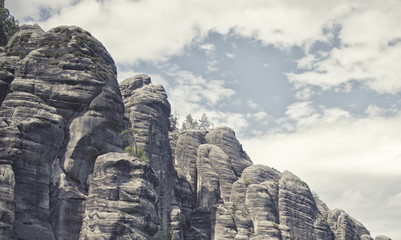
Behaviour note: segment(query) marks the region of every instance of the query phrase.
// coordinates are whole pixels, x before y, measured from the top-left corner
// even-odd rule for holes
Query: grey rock
[[[150,166],[139,160],[124,153],[108,153],[98,157],[95,164],[90,183],[90,188],[86,203],[86,206],[83,223],[80,234],[80,239],[150,239],[158,230],[158,217],[156,203],[157,194],[155,188],[159,183],[157,175]]]
[[[289,227],[293,239],[314,239],[314,223],[318,210],[316,204],[308,186],[296,176],[286,170],[282,175],[282,176],[279,182],[279,190],[278,211],[280,223]]]
[[[297,239],[352,240],[372,240],[369,231],[359,222],[340,209],[330,210],[316,194],[312,194],[307,184],[288,171],[282,173],[267,166],[253,165],[237,139],[233,130],[223,126],[209,131],[192,130],[181,133],[170,132],[170,107],[165,90],[161,85],[153,85],[149,76],[143,74],[127,79],[118,86],[114,62],[103,46],[87,32],[77,27],[59,27],[45,32],[37,25],[23,26],[0,52],[0,239],[151,239],[170,238],[176,240],[203,239],[266,239],[289,240]],[[134,136],[138,146],[145,149],[149,165],[124,153],[122,149],[133,143],[133,138],[123,141],[120,135],[123,129],[133,127],[140,132]],[[384,236],[377,236],[378,240],[391,239]]]
[[[234,239],[237,234],[236,223],[233,216],[232,212],[228,210],[224,204],[217,204],[216,206],[212,208],[211,235],[212,239],[223,239],[221,240],[228,239]]]
[[[227,127],[219,127],[214,129],[209,133],[205,136],[207,143],[213,144],[221,148],[226,153],[230,160],[233,167],[235,173],[237,177],[241,176],[242,171],[248,166],[252,165],[252,162],[248,156],[243,149],[242,146],[236,138],[235,136],[235,132],[231,129]]]
[[[214,145],[204,144],[198,147],[197,162],[196,161],[197,173],[197,206],[205,207],[215,205],[221,198],[225,202],[229,202],[232,185],[237,179],[233,170],[233,167],[227,155],[218,147]]]
[[[24,239],[77,239],[81,227],[85,201],[88,189],[87,181],[97,156],[110,151],[121,151],[122,142],[119,133],[122,128],[122,118],[124,109],[116,78],[116,71],[113,60],[104,47],[86,31],[76,27],[59,27],[45,33],[37,25],[23,28],[10,41],[2,58],[9,62],[7,71],[14,75],[0,110],[1,123],[0,128],[1,147],[0,156],[2,167],[7,173],[7,177],[1,180],[0,187],[9,184],[9,196],[14,195],[15,205],[14,216],[9,216],[9,211],[2,210],[0,214],[6,216],[4,226],[13,225],[15,238]],[[0,237],[9,238],[10,234],[9,228],[0,232]],[[12,187],[12,175],[14,176],[16,186]],[[20,55],[14,56],[12,51],[18,51]],[[1,202],[7,206],[7,200]]]
[[[376,240],[390,240],[392,239],[388,237],[383,235],[378,235],[380,236],[376,236],[375,239]]]
[[[170,216],[173,209],[172,205],[175,203],[174,190],[174,184],[177,178],[172,158],[169,137],[170,124],[169,119],[171,108],[167,99],[167,95],[164,89],[161,85],[152,85],[149,75],[141,74],[127,79],[120,83],[120,87],[126,111],[125,115],[129,122],[127,127],[132,127],[139,131],[136,137],[137,146],[145,149],[149,163],[159,176],[160,180],[160,184],[157,190],[159,197],[158,208],[161,221],[161,231],[167,231],[171,221]]]
[[[177,170],[179,175],[183,176],[188,183],[189,183],[192,190],[195,191],[196,187],[196,178],[197,180],[196,171],[196,163],[197,159],[198,149],[200,145],[206,143],[204,137],[207,132],[205,131],[198,131],[192,130],[194,131],[187,131],[179,135],[176,146],[176,151],[175,166]]]
[[[343,240],[354,239],[372,239],[369,233],[363,225],[359,222],[354,219],[350,216],[344,211],[340,209],[335,209],[328,212],[327,220],[333,233],[335,234],[335,239]]]

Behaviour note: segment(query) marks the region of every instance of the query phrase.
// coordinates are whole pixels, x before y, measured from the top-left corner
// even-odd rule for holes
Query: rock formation
[[[210,131],[192,130],[177,134],[170,131],[170,107],[165,90],[161,85],[153,85],[149,76],[141,74],[117,84],[115,63],[102,44],[85,31],[77,27],[59,27],[46,32],[36,25],[23,27],[14,35],[5,48],[0,49],[0,239],[160,239],[190,240],[213,239],[275,239],[279,240],[302,239],[347,240],[352,239],[365,240],[372,239],[367,229],[358,221],[339,209],[330,210],[309,188],[307,184],[289,171],[281,172],[266,166],[252,164],[231,128],[219,127]],[[148,163],[122,152],[124,148],[134,142],[145,151]],[[123,129],[133,129],[131,138],[123,140],[120,135]],[[378,235],[377,240],[390,239]]]
[[[125,154],[117,153],[107,153],[97,158],[90,183],[90,188],[87,199],[83,223],[80,234],[80,239],[116,239],[117,237],[123,239],[148,239],[158,231],[158,226],[159,220],[156,207],[157,195],[155,188],[158,184],[158,179],[156,174],[150,166],[143,162]]]

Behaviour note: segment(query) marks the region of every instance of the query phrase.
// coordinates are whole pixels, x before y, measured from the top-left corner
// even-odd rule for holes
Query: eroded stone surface
[[[83,223],[80,234],[80,239],[113,239],[117,238],[124,239],[150,239],[158,230],[158,226],[159,221],[156,206],[157,194],[155,189],[159,183],[157,175],[150,166],[139,160],[124,153],[108,153],[98,157],[95,164],[94,169],[90,183],[90,188],[86,203],[86,208]]]
[[[177,178],[174,167],[169,139],[169,133],[170,125],[169,118],[171,109],[164,88],[160,85],[153,85],[149,76],[141,74],[127,79],[120,83],[120,87],[126,110],[125,115],[129,120],[127,127],[135,128],[138,132],[135,137],[138,146],[145,149],[149,163],[159,176],[160,180],[160,184],[157,190],[159,197],[158,208],[161,221],[161,231],[167,231],[171,223],[171,215],[175,201],[174,193],[174,184]]]
[[[1,185],[11,180],[14,174],[15,188],[10,184],[9,192],[14,194],[15,206],[15,218],[9,218],[3,223],[13,225],[15,237],[22,239],[77,239],[82,222],[82,216],[88,187],[87,182],[97,156],[110,151],[121,151],[121,140],[119,134],[122,128],[123,105],[116,78],[116,71],[113,60],[102,45],[87,32],[77,27],[58,27],[44,33],[38,26],[27,26],[15,35],[8,44],[0,60],[8,62],[2,68],[13,75],[6,95],[0,109],[1,124],[0,128],[1,146],[0,157],[3,169],[8,169],[7,177],[2,181]],[[10,231],[2,231],[0,235],[10,239]],[[1,215],[8,212],[2,211]],[[12,172],[8,166],[12,166]]]

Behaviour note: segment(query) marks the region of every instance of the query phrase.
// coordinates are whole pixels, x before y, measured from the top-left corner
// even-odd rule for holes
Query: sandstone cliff
[[[95,224],[99,225],[97,231],[103,231],[100,222],[87,223],[94,213],[98,218],[103,218],[102,212],[110,212],[106,206],[102,207],[91,204],[103,202],[108,205],[109,197],[118,200],[124,196],[106,196],[97,193],[95,189],[112,188],[121,188],[122,182],[132,182],[128,177],[115,174],[116,180],[108,180],[103,188],[97,185],[98,178],[105,178],[103,171],[114,168],[110,166],[98,166],[94,169],[95,161],[98,165],[104,158],[97,159],[100,155],[111,152],[121,152],[122,142],[120,133],[124,127],[123,122],[124,107],[116,77],[116,70],[113,60],[101,43],[91,36],[88,32],[76,27],[61,27],[45,32],[37,26],[24,26],[11,40],[0,55],[1,68],[0,73],[1,100],[0,117],[0,189],[1,193],[0,216],[0,239],[78,239],[82,228],[81,236]],[[145,186],[138,189],[125,190],[123,195],[141,199],[142,190]],[[150,174],[144,174],[144,180],[147,191],[152,191],[151,187],[155,180],[147,179]],[[143,215],[153,211],[151,205],[156,201],[156,197],[144,196],[150,201],[149,210],[142,209]],[[149,223],[159,224],[154,213]],[[148,226],[149,232],[154,234],[156,226]],[[147,167],[140,165],[131,168],[146,169]],[[85,228],[81,227],[85,215]],[[122,218],[121,223],[128,221]],[[136,211],[134,207],[129,212]],[[94,183],[94,188],[89,186]]]
[[[5,48],[0,49],[0,239],[174,239],[179,240],[212,239],[323,239],[327,240],[372,239],[367,229],[358,221],[339,209],[330,210],[309,188],[307,184],[289,171],[281,172],[266,166],[253,165],[231,128],[219,127],[209,131],[186,131],[177,135],[170,132],[170,107],[165,90],[161,85],[153,85],[149,76],[141,74],[117,84],[115,63],[102,44],[85,31],[77,27],[57,27],[45,33],[39,26],[24,26],[13,37]],[[139,148],[144,148],[149,164],[123,152],[123,148],[131,144],[134,138]],[[120,135],[123,129],[135,128],[132,138],[123,140]],[[389,239],[383,235],[375,239]]]

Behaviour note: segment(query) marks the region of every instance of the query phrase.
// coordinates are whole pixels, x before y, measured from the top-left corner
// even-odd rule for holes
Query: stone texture
[[[118,238],[123,239],[150,239],[158,230],[158,217],[156,203],[157,194],[155,188],[159,183],[157,175],[150,166],[133,157],[120,153],[108,153],[98,157],[95,164],[90,183],[90,188],[86,203],[86,208],[83,223],[80,234],[80,239],[114,239]]]
[[[242,171],[248,166],[252,165],[252,162],[248,156],[243,149],[241,145],[235,136],[235,132],[231,129],[227,127],[219,127],[214,129],[209,133],[207,134],[206,139],[207,143],[213,144],[221,148],[226,153],[230,160],[232,165],[233,165],[233,169],[237,177],[241,176]]]
[[[169,119],[171,108],[167,99],[167,95],[164,89],[161,85],[153,85],[149,76],[142,74],[127,79],[120,83],[120,87],[126,111],[125,116],[129,120],[126,127],[134,127],[139,133],[135,136],[138,147],[144,147],[149,163],[159,176],[160,180],[160,184],[157,190],[159,197],[158,208],[161,221],[161,231],[166,231],[170,225],[171,213],[175,202],[174,191],[174,184],[177,178],[173,163],[169,139],[169,134],[170,124]]]
[[[392,239],[388,237],[383,235],[380,235],[376,237],[375,240],[390,240]]]
[[[123,105],[116,78],[116,71],[113,60],[102,45],[87,32],[77,27],[59,27],[45,33],[37,26],[23,27],[9,42],[1,59],[9,63],[2,68],[14,75],[0,109],[1,169],[7,172],[1,180],[0,186],[9,185],[8,196],[14,195],[15,207],[14,216],[7,211],[2,210],[0,214],[6,216],[0,225],[14,227],[14,233],[10,232],[8,227],[0,233],[1,237],[11,239],[11,233],[17,239],[77,239],[82,222],[85,200],[88,188],[87,181],[98,155],[111,151],[121,151],[121,140],[119,134],[122,128]]]
[[[361,223],[350,216],[347,213],[340,209],[336,209],[328,211],[327,221],[331,229],[335,236],[335,239],[343,240],[354,239],[361,239],[372,240],[373,238],[371,237],[369,232]]]
[[[261,165],[253,165],[237,139],[233,130],[226,127],[219,127],[209,131],[192,130],[180,133],[170,131],[170,107],[165,90],[161,85],[153,85],[149,76],[143,74],[127,79],[118,86],[114,62],[103,46],[87,32],[77,27],[59,27],[46,32],[36,25],[23,27],[0,52],[0,239],[172,239],[176,240],[205,239],[264,239],[291,240],[299,239],[318,240],[372,240],[369,231],[358,221],[339,209],[330,210],[316,195],[312,194],[307,184],[288,171],[282,173],[272,168]],[[133,143],[134,137],[139,146],[145,149],[149,165],[122,152],[122,148]],[[121,130],[132,127],[139,132],[124,142],[120,137]],[[390,239],[378,235],[377,240]]]

